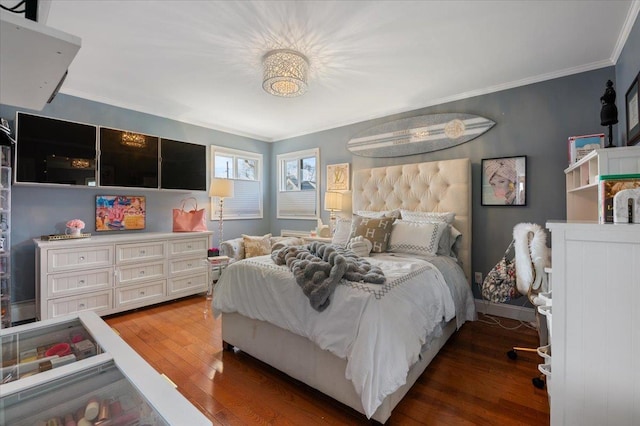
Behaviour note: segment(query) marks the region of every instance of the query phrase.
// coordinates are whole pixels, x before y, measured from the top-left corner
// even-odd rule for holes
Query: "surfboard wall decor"
[[[356,155],[367,157],[398,157],[430,152],[449,148],[469,141],[481,135],[495,125],[494,121],[477,115],[456,113],[446,113],[444,114],[434,114],[401,119],[375,126],[366,130],[352,138],[347,144],[347,149]]]

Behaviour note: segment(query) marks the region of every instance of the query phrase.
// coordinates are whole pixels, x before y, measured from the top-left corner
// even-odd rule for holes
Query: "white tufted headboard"
[[[470,159],[458,159],[363,169],[354,172],[353,185],[353,211],[362,210],[382,211],[401,208],[415,211],[456,212],[454,225],[462,234],[461,245],[458,252],[466,276],[470,283],[471,271],[471,194],[472,188]]]

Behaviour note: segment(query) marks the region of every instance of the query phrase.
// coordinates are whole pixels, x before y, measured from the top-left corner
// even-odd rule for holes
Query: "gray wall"
[[[568,136],[603,132],[599,119],[601,105],[599,99],[604,91],[607,79],[615,79],[614,66],[597,70],[427,108],[281,141],[274,145],[272,163],[275,168],[275,154],[319,146],[323,174],[327,164],[350,162],[353,169],[398,164],[468,157],[472,162],[473,191],[472,196],[473,222],[472,249],[473,261],[472,270],[486,274],[499,260],[510,241],[513,226],[521,222],[532,222],[544,225],[549,219],[566,219],[565,177],[563,171],[568,166],[567,141]],[[476,114],[493,120],[498,124],[478,138],[453,148],[426,154],[392,158],[369,158],[353,156],[346,149],[346,142],[359,132],[372,126],[399,118],[444,112],[454,112]],[[527,155],[527,205],[522,207],[482,206],[480,198],[481,160],[485,158]],[[308,221],[278,220],[273,212],[271,230],[288,229],[308,230],[316,224]],[[322,177],[321,192],[326,191],[326,179]],[[274,188],[276,177],[274,173],[271,180]],[[328,219],[328,214],[323,212],[324,219]]]
[[[196,197],[199,208],[206,207],[208,219],[210,215],[208,191],[137,190],[121,190],[59,187],[30,185],[14,185],[12,190],[11,235],[12,265],[12,302],[18,302],[35,298],[34,245],[32,239],[44,235],[64,232],[66,220],[77,218],[82,219],[87,225],[85,232],[95,233],[95,194],[142,195],[147,197],[147,222],[145,232],[170,232],[172,228],[172,208],[180,207],[182,199],[189,196]],[[265,163],[269,161],[272,145],[267,143],[155,116],[60,94],[41,111],[26,111],[34,114],[133,131],[204,145],[216,145],[256,152],[263,154]],[[225,235],[232,236],[242,233],[253,234],[263,234],[269,231],[268,226],[271,207],[269,194],[265,194],[263,202],[265,220],[225,220]],[[5,105],[0,105],[0,116],[14,121],[16,109]],[[217,245],[218,221],[207,220],[208,229],[215,232],[213,243]],[[265,168],[264,181],[270,180],[270,168]],[[207,153],[207,165],[210,165],[210,149]],[[207,176],[207,187],[211,179]]]
[[[625,95],[633,80],[640,72],[640,18],[637,18],[618,60],[616,64],[616,84],[615,86],[617,94],[616,104],[618,108],[619,114],[618,132],[620,141],[619,146],[623,146],[627,144],[626,129],[626,118]]]

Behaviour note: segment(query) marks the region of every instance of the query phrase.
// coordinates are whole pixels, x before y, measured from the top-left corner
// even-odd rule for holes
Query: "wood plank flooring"
[[[220,320],[213,319],[209,302],[201,295],[172,302],[105,318],[106,322],[156,370],[165,374],[178,386],[178,390],[217,425],[365,425],[369,423],[364,416],[253,358],[241,352],[222,352]],[[535,389],[530,378],[537,376],[537,365],[541,359],[534,353],[519,352],[517,360],[509,360],[505,353],[513,346],[537,347],[537,332],[523,327],[511,330],[479,321],[464,325],[449,341],[394,411],[388,423],[392,425],[529,425],[549,425],[549,408],[546,390]],[[515,321],[499,318],[505,327],[517,325]]]

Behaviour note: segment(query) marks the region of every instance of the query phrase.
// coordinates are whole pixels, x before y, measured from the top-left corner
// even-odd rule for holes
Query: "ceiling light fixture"
[[[121,138],[121,144],[127,146],[137,148],[145,148],[147,144],[146,143],[146,139],[144,135],[131,132],[123,132]]]
[[[306,57],[300,53],[287,49],[278,49],[266,53],[263,57],[264,74],[263,75],[263,89],[267,92],[273,95],[283,97],[295,97],[301,95],[306,92],[309,63]]]

